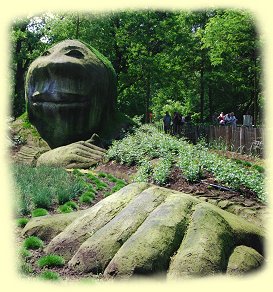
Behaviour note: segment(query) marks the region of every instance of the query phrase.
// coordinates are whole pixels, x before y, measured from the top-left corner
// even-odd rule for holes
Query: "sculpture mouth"
[[[64,92],[45,92],[41,93],[37,91],[32,94],[31,98],[31,102],[34,104],[43,104],[47,103],[56,104],[85,104],[89,102],[91,100],[84,95],[76,93]]]

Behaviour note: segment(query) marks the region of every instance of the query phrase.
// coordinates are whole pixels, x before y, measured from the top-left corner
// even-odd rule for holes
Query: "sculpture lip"
[[[89,101],[91,99],[88,99],[86,95],[81,94],[77,93],[54,91],[55,92],[43,92],[41,93],[37,91],[35,91],[31,96],[31,101],[34,103],[42,103],[46,102],[48,103],[65,104],[74,103],[72,104],[79,103],[85,103]]]

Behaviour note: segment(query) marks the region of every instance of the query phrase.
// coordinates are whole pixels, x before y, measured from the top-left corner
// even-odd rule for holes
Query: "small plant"
[[[98,177],[103,178],[107,177],[107,174],[103,173],[104,172],[99,172],[98,175]]]
[[[60,277],[58,273],[53,271],[46,271],[42,272],[39,276],[39,278],[43,279],[44,280],[60,280]]]
[[[18,227],[22,227],[21,228],[25,227],[25,226],[29,221],[29,219],[27,218],[18,218],[16,222]]]
[[[34,209],[31,213],[32,217],[36,217],[48,215],[49,214],[47,210],[42,208],[36,208],[38,209]]]
[[[40,258],[37,262],[37,264],[40,268],[47,267],[62,267],[65,263],[65,261],[63,257],[57,255],[51,254],[44,256]]]
[[[64,204],[65,205],[70,207],[74,210],[77,210],[79,208],[77,204],[76,203],[72,201],[69,201]]]
[[[19,254],[21,258],[28,258],[32,256],[32,254],[29,250],[24,247],[20,249]]]
[[[63,205],[62,205],[58,207],[58,211],[61,213],[68,213],[73,212],[73,209],[69,206],[65,204]]]
[[[85,193],[81,195],[79,201],[82,203],[88,203],[88,204],[92,203],[95,197],[94,193],[92,192],[85,192]]]
[[[43,247],[44,245],[43,241],[39,238],[35,236],[31,236],[27,238],[26,238],[23,243],[23,247],[28,250],[29,249],[38,249]]]
[[[31,275],[29,274],[33,273],[33,269],[30,264],[29,264],[25,262],[23,262],[22,264],[21,262],[20,268],[20,272],[24,275]]]

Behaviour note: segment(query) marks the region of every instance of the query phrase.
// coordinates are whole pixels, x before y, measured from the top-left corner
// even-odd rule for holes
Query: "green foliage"
[[[19,201],[18,213],[23,215],[28,214],[35,208],[43,208],[48,209],[55,203],[63,204],[76,196],[84,190],[84,186],[80,183],[80,178],[70,173],[68,173],[62,168],[57,168],[46,166],[33,167],[21,164],[14,164],[12,169],[17,190],[16,194]]]
[[[80,197],[80,199],[79,199],[81,203],[85,203],[90,204],[93,202],[94,198],[95,197],[93,192],[87,192],[83,193]]]
[[[64,266],[65,262],[64,258],[60,256],[52,254],[50,254],[45,256],[44,256],[40,258],[37,262],[38,267],[42,268],[45,267],[60,267]]]
[[[77,210],[79,208],[77,204],[75,202],[71,201],[67,202],[63,205],[65,205],[70,207],[74,210]]]
[[[29,219],[27,218],[19,218],[16,220],[17,226],[22,228],[26,226],[25,225],[29,222]]]
[[[253,191],[261,201],[266,201],[266,197],[264,187],[264,175],[245,162],[240,164],[236,162],[212,152],[202,143],[195,145],[190,144],[184,140],[161,133],[157,129],[150,125],[144,125],[131,134],[119,141],[115,141],[112,146],[108,149],[107,154],[108,158],[127,164],[137,164],[137,172],[134,178],[135,182],[144,181],[152,181],[163,186],[167,182],[172,166],[175,164],[180,168],[184,177],[190,182],[200,181],[203,177],[205,171],[212,173],[218,182],[226,185],[232,188],[239,189],[243,187],[247,188]],[[155,157],[159,159],[154,162]]]
[[[28,263],[24,262],[20,264],[20,273],[24,274],[22,275],[26,275],[28,276],[33,273],[33,270],[32,266]]]
[[[23,247],[26,249],[38,249],[43,247],[44,245],[43,241],[39,238],[35,236],[31,236],[27,238],[26,238],[23,243]]]
[[[33,210],[32,209],[31,215],[32,217],[36,217],[48,215],[49,214],[47,210],[42,208],[38,208]]]
[[[60,277],[58,273],[53,271],[44,271],[39,275],[39,279],[40,278],[44,280],[60,280]]]
[[[163,185],[167,180],[171,171],[171,169],[173,164],[172,159],[170,156],[166,156],[165,158],[161,158],[156,164],[153,168],[152,173],[152,178],[154,182],[160,185]]]
[[[24,247],[20,249],[19,253],[20,257],[24,259],[27,258],[31,257],[32,255],[32,253],[26,248]]]
[[[58,207],[58,211],[61,213],[68,213],[73,212],[73,209],[69,206],[65,204],[63,205],[62,205]]]

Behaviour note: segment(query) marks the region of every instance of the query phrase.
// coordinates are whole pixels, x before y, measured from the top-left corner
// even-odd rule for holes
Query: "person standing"
[[[230,115],[230,125],[234,127],[236,127],[237,118],[235,117],[234,112],[231,112]]]
[[[218,120],[220,125],[225,125],[225,117],[224,112],[221,112],[219,116],[217,117],[217,121]]]
[[[166,134],[169,133],[171,124],[171,117],[167,111],[163,119],[163,123],[164,131]]]

